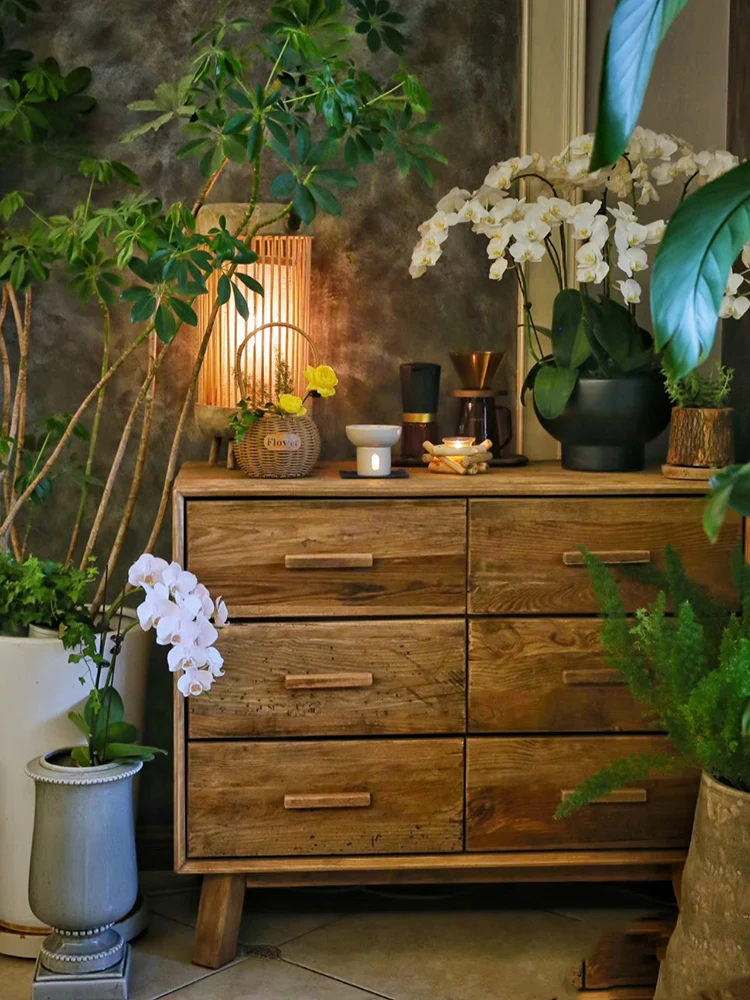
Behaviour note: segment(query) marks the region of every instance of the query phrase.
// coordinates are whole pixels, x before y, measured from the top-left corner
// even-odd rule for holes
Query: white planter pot
[[[0,953],[20,957],[35,958],[48,930],[32,914],[28,901],[29,868],[34,820],[34,787],[25,774],[25,765],[31,758],[40,756],[59,746],[70,745],[77,731],[67,717],[69,711],[81,709],[88,690],[79,683],[84,664],[71,664],[60,640],[56,638],[31,638],[0,636],[0,757],[2,764],[0,771]],[[145,712],[146,684],[151,637],[136,627],[127,634],[116,668],[115,685],[123,698],[127,719],[142,732]]]

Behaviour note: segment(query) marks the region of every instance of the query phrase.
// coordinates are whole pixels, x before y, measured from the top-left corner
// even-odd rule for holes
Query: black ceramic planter
[[[669,425],[671,406],[665,391],[663,377],[655,374],[642,374],[610,379],[581,376],[567,405],[558,418],[545,419],[536,411],[541,424],[547,432],[561,443],[563,469],[597,472],[637,471],[643,469],[645,462],[645,444],[659,435]]]

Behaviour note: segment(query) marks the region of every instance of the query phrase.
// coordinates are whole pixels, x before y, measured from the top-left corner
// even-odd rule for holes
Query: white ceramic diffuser
[[[357,472],[360,477],[388,477],[391,473],[391,449],[399,440],[401,436],[401,427],[396,425],[347,425],[346,432],[348,439],[357,449]]]

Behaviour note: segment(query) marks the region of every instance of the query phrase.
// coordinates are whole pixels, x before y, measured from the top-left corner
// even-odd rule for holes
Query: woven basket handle
[[[241,399],[245,399],[248,395],[247,379],[243,376],[241,364],[242,355],[250,341],[260,333],[267,329],[282,327],[290,329],[301,335],[311,348],[314,365],[318,366],[318,353],[314,342],[301,328],[289,322],[280,321],[266,323],[256,328],[244,338],[237,351],[235,375]]]

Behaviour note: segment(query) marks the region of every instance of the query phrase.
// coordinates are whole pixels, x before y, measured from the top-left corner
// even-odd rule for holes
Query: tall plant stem
[[[3,393],[2,416],[0,425],[3,435],[9,435],[12,397],[12,380],[9,356],[3,330],[9,302],[9,286],[5,285],[3,289],[2,301],[0,305],[0,362],[2,366],[2,379]]]
[[[127,420],[122,432],[116,452],[111,464],[108,476],[80,563],[80,569],[84,570],[87,566],[93,551],[108,506],[111,498],[112,492],[124,458],[137,414],[148,394],[159,367],[173,340],[162,346],[153,363],[149,362],[147,374],[139,392],[132,406]]]
[[[192,215],[195,216],[205,202],[228,162],[228,159],[225,157],[216,171],[207,181],[195,202],[192,208]]]
[[[28,287],[24,297],[24,310],[22,326],[20,332],[18,374],[16,388],[17,428],[16,435],[17,443],[15,453],[15,461],[11,497],[15,500],[15,483],[21,475],[23,451],[26,432],[28,387],[28,367],[31,319],[32,315],[32,288]],[[10,294],[15,298],[12,288]]]
[[[565,285],[563,277],[562,268],[557,250],[552,240],[551,236],[547,236],[544,241],[548,248],[550,254],[550,258],[557,277],[560,291],[564,289]]]
[[[0,527],[0,541],[11,528],[18,512],[52,468],[70,439],[78,422],[101,390],[127,360],[144,342],[152,331],[152,326],[149,326],[121,353],[105,374],[86,396],[70,419],[60,439],[42,468],[12,505]]]
[[[70,566],[73,560],[85,513],[97,442],[103,410],[106,389],[104,385],[98,394],[85,469],[85,476],[81,491],[81,495],[78,509],[70,540],[68,552],[65,563],[66,568]],[[109,348],[111,324],[109,310],[105,301],[99,297],[99,302],[103,315],[103,345],[100,378],[106,373],[109,363]]]
[[[25,395],[28,359],[28,343],[24,344],[24,321],[15,291],[10,283],[8,286],[9,298],[15,322],[17,339],[19,346],[19,363],[9,428],[10,450],[3,487],[6,515],[12,509],[15,499],[14,485],[17,478],[16,466],[22,455],[23,441],[19,432],[22,418],[21,413],[21,398]],[[10,543],[15,558],[20,561],[21,547],[16,523],[12,522],[10,526]],[[0,538],[4,547],[8,547],[7,533],[0,532]],[[23,411],[24,437],[25,435],[25,401]]]
[[[136,506],[142,482],[144,466],[147,457],[153,420],[154,403],[157,381],[155,377],[151,382],[148,395],[145,402],[143,420],[137,455],[129,493],[107,563],[106,572],[101,581],[94,599],[94,607],[98,608],[103,600],[106,578],[112,579],[115,571]],[[149,360],[151,365],[156,361],[157,351],[157,338],[152,334],[149,346]]]
[[[216,297],[207,322],[190,377],[187,390],[173,439],[164,480],[163,488],[158,510],[145,550],[152,551],[162,528],[168,507],[175,476],[180,444],[191,406],[198,378],[220,307]],[[254,227],[244,241],[248,247],[253,239],[261,229],[286,217],[290,212],[292,207],[291,202],[276,216],[261,223]],[[230,279],[238,267],[234,263],[226,273]]]

